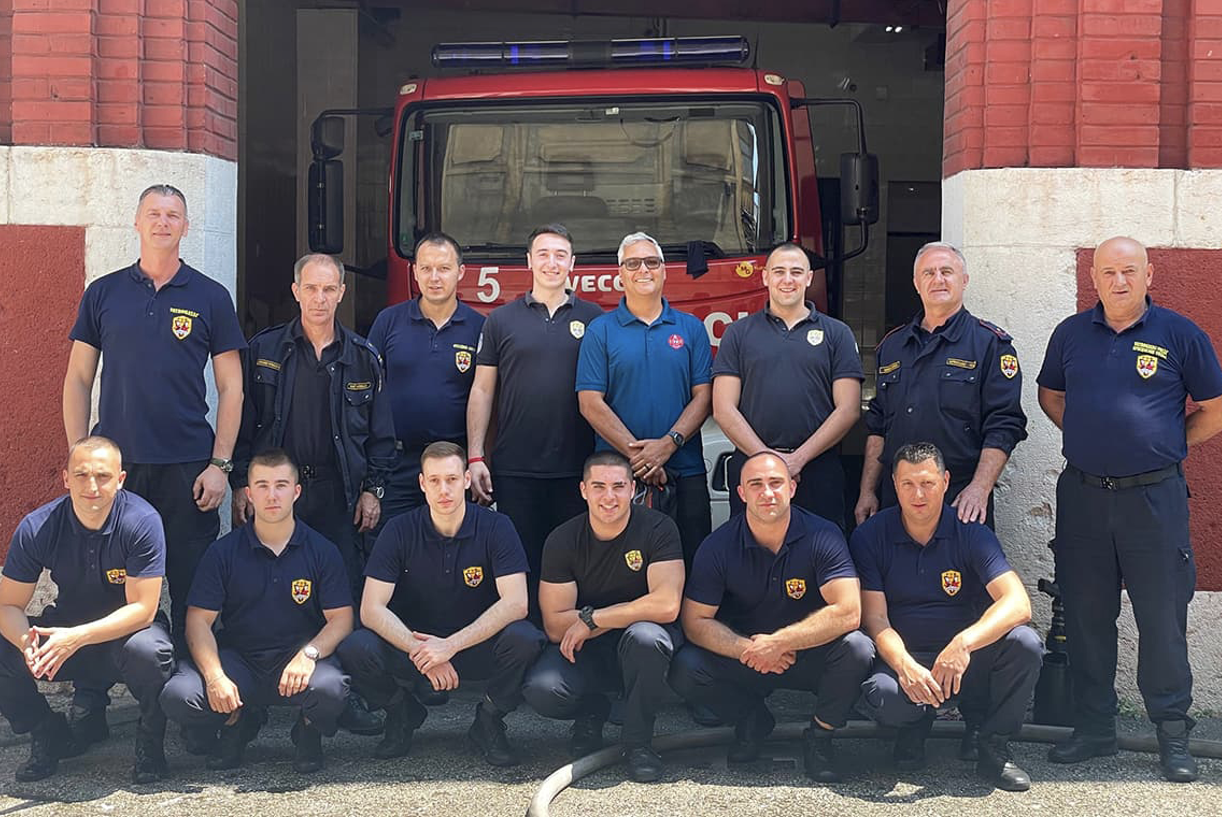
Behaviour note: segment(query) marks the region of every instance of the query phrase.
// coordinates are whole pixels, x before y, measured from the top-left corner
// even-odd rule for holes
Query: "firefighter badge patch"
[[[472,356],[470,351],[464,350],[460,350],[455,352],[455,359],[456,367],[460,373],[464,373],[469,370],[472,362]]]
[[[1158,367],[1158,358],[1152,355],[1139,355],[1136,360],[1136,367],[1139,374],[1143,379],[1148,379],[1156,374]]]
[[[787,595],[791,598],[797,600],[801,599],[806,594],[806,583],[805,579],[799,578],[786,579],[785,586]]]
[[[125,584],[126,577],[126,573],[125,569],[120,568],[116,569],[110,569],[106,571],[106,575],[107,581],[111,584]]]
[[[1006,354],[999,357],[999,365],[1001,373],[1008,379],[1013,379],[1018,373],[1019,369],[1019,365],[1017,357],[1013,355]]]
[[[190,316],[180,315],[175,315],[172,319],[172,324],[171,326],[174,336],[180,340],[183,340],[189,336],[193,327],[193,320]]]
[[[472,566],[464,569],[463,574],[464,581],[470,587],[475,587],[479,586],[483,578],[483,568],[480,566]]]
[[[625,553],[625,561],[630,570],[635,572],[639,572],[643,565],[643,558],[640,551],[635,549]]]
[[[961,587],[961,575],[959,571],[949,570],[941,574],[942,589],[949,596],[955,596],[959,591]]]
[[[569,327],[570,334],[576,339],[580,339],[584,336],[586,327],[581,321],[574,320],[570,322]]]
[[[808,342],[811,346],[817,346],[823,342],[824,338],[824,330],[813,329],[808,332],[806,337]]]
[[[312,590],[312,582],[307,579],[296,579],[291,584],[291,595],[293,600],[300,605],[305,603],[310,598]]]

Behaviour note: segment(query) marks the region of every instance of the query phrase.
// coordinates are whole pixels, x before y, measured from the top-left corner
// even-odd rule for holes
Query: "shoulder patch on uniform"
[[[1007,342],[1012,340],[1012,338],[1005,330],[990,322],[982,318],[978,318],[979,324],[993,333],[1001,340]]]
[[[260,366],[279,371],[282,367],[281,363],[265,358],[260,358],[256,360],[256,366]]]

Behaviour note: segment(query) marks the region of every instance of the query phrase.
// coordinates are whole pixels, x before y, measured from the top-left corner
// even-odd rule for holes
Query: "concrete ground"
[[[131,750],[134,734],[135,704],[125,695],[111,707],[112,737],[80,758],[63,761],[56,776],[29,785],[13,782],[13,771],[27,756],[28,738],[0,732],[0,815],[463,815],[522,815],[541,780],[564,763],[568,724],[544,720],[525,710],[508,717],[510,736],[526,760],[511,770],[492,769],[465,751],[463,739],[478,693],[461,690],[448,705],[432,710],[407,759],[379,762],[370,755],[375,740],[342,733],[326,742],[327,767],[312,778],[291,771],[290,712],[280,708],[248,750],[246,767],[235,772],[209,772],[200,759],[186,754],[172,725],[166,743],[173,776],[155,787],[130,785]],[[1201,761],[1201,782],[1174,786],[1158,777],[1155,756],[1126,752],[1068,768],[1047,763],[1044,745],[1015,745],[1017,759],[1036,781],[1030,793],[1014,794],[994,791],[976,778],[971,765],[955,760],[956,741],[931,740],[929,769],[902,775],[889,768],[889,743],[879,740],[844,740],[839,751],[848,781],[831,787],[811,786],[802,774],[800,749],[796,744],[772,743],[759,763],[727,768],[722,749],[684,751],[668,755],[665,781],[651,786],[622,781],[621,768],[610,768],[575,783],[552,803],[553,815],[1212,815],[1222,803],[1222,761]],[[781,722],[806,719],[804,696],[781,692],[769,701]],[[683,708],[675,704],[659,716],[659,733],[694,729]],[[1222,740],[1222,719],[1207,719],[1199,725],[1193,737]],[[1127,731],[1148,732],[1151,726],[1131,718],[1122,725]],[[607,738],[614,739],[618,728],[608,725]]]

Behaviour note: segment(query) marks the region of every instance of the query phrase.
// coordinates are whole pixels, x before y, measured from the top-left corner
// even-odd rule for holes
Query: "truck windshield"
[[[775,107],[759,100],[686,99],[681,102],[648,100],[604,102],[539,101],[427,108],[408,115],[402,144],[397,238],[401,255],[410,255],[417,238],[438,228],[456,237],[473,259],[522,259],[527,235],[537,226],[559,221],[572,232],[578,254],[591,261],[614,254],[623,235],[643,229],[668,248],[695,241],[712,242],[727,256],[753,253],[785,241],[790,232],[788,191],[783,157],[783,136]]]

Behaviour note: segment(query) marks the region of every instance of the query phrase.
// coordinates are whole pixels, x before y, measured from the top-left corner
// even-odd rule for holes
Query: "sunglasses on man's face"
[[[628,271],[636,271],[640,269],[643,264],[648,270],[656,270],[662,265],[662,258],[655,256],[643,258],[629,258],[622,261],[621,266]]]

